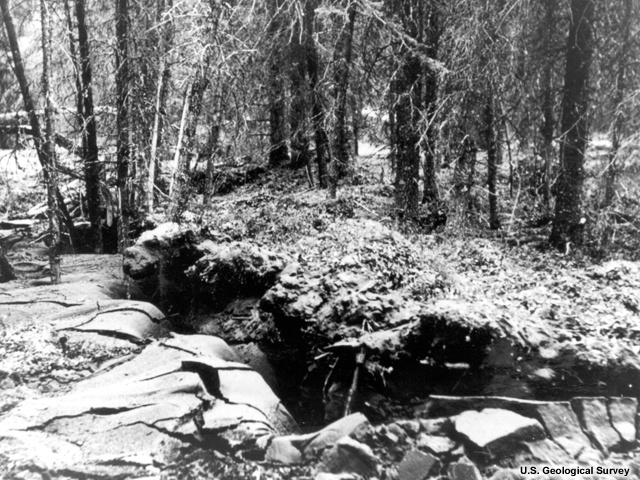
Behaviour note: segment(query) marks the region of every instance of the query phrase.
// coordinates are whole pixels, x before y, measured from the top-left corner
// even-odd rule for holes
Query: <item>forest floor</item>
[[[529,226],[544,216],[535,198],[514,186],[513,195],[509,195],[509,166],[505,162],[501,169],[501,230],[489,231],[484,190],[479,185],[473,195],[477,208],[474,213],[461,213],[453,206],[449,208],[447,224],[430,231],[418,225],[407,227],[399,224],[394,213],[392,188],[386,151],[364,144],[353,177],[340,187],[337,200],[327,200],[325,191],[309,188],[305,173],[281,170],[264,174],[256,181],[240,187],[229,195],[217,198],[204,209],[192,203],[190,218],[194,222],[225,233],[237,240],[245,240],[290,254],[310,270],[322,270],[350,255],[358,257],[376,256],[375,261],[365,262],[372,274],[394,277],[397,269],[402,289],[418,300],[447,298],[470,302],[481,300],[522,308],[534,318],[547,321],[558,334],[579,343],[608,338],[622,339],[639,352],[640,322],[640,209],[632,203],[640,200],[636,173],[631,172],[622,183],[632,206],[627,212],[634,222],[609,223],[614,240],[605,251],[600,246],[600,213],[588,203],[590,228],[585,248],[559,252],[547,246],[550,223],[537,228]],[[381,225],[398,237],[397,245],[405,257],[400,260],[397,252],[367,252],[367,238],[376,237]],[[593,144],[590,150],[587,187],[588,195],[595,196],[598,172],[609,145],[601,141]],[[451,183],[452,168],[442,172],[443,196],[453,198],[445,186]],[[483,179],[482,155],[479,157],[478,176]],[[611,352],[604,350],[601,355],[606,359]]]
[[[608,363],[614,358],[640,355],[640,239],[636,174],[631,172],[625,180],[625,223],[608,222],[614,239],[607,251],[598,242],[602,232],[600,213],[592,209],[589,221],[593,222],[586,248],[559,252],[547,247],[550,225],[532,226],[542,217],[535,199],[521,186],[509,184],[509,164],[501,165],[501,231],[487,229],[485,189],[478,187],[474,193],[475,210],[471,214],[449,206],[447,223],[430,232],[418,225],[400,225],[394,213],[391,177],[385,151],[366,144],[361,150],[353,175],[340,186],[337,200],[327,200],[326,192],[309,186],[305,172],[283,168],[259,174],[248,183],[240,182],[227,194],[214,197],[210,205],[203,206],[197,195],[185,214],[185,224],[222,233],[227,237],[288,255],[309,271],[325,271],[335,265],[358,264],[367,275],[385,281],[419,303],[437,299],[449,299],[461,302],[486,302],[513,312],[514,322],[539,324],[560,341],[570,343],[590,356],[591,364]],[[0,336],[3,375],[0,383],[32,385],[43,394],[53,373],[78,379],[91,374],[109,355],[97,350],[78,352],[70,365],[54,365],[60,358],[47,352],[52,348],[42,329],[33,327],[21,339]],[[19,218],[45,198],[38,190],[41,184],[30,161],[21,157],[11,165],[8,154],[0,155],[0,196],[3,200],[2,218]],[[7,255],[19,278],[11,283],[12,289],[32,286],[47,276],[46,249],[38,238],[47,226],[42,222],[35,224],[30,236],[14,246]],[[105,260],[83,263],[69,256],[72,274],[99,272]],[[602,148],[595,144],[591,150],[592,179],[597,179]],[[22,392],[0,405],[0,414],[30,394]],[[531,373],[547,380],[557,373],[539,368]],[[451,168],[442,171],[442,186],[450,184]],[[119,261],[108,261],[110,273],[118,275]],[[148,221],[153,226],[163,222],[163,214],[157,214]],[[528,397],[527,392],[494,392],[515,397]],[[444,187],[441,194],[451,200],[451,191]],[[587,185],[591,192],[596,188],[595,180]],[[482,156],[478,172],[482,176]]]

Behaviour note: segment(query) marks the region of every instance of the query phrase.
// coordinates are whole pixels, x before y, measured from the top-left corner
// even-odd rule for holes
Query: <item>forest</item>
[[[330,480],[366,478],[418,480],[433,476],[455,480],[524,478],[519,465],[605,465],[640,475],[636,421],[640,381],[640,99],[640,3],[631,0],[117,0],[0,0],[0,391],[0,439],[0,472],[8,478],[299,478]],[[141,452],[132,455],[125,438]],[[115,384],[113,396],[100,389]]]

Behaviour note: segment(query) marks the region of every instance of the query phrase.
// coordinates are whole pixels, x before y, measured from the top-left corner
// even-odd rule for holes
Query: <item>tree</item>
[[[128,244],[128,235],[130,218],[132,214],[130,203],[130,180],[129,175],[130,153],[130,138],[128,98],[129,66],[128,49],[129,23],[128,0],[116,0],[116,106],[117,110],[116,129],[116,145],[117,183],[119,207],[118,240],[118,251],[123,253]]]
[[[497,174],[499,159],[499,151],[497,135],[497,124],[496,120],[494,90],[491,80],[490,79],[484,93],[485,97],[485,104],[483,110],[483,132],[484,140],[487,150],[487,182],[489,197],[489,227],[493,230],[500,229],[500,222],[498,214]]]
[[[167,23],[163,28],[163,35],[160,35],[161,51],[159,63],[157,71],[157,81],[153,125],[151,133],[151,141],[145,192],[145,205],[148,213],[153,213],[156,178],[157,174],[158,154],[158,150],[161,144],[163,125],[163,112],[165,108],[169,80],[171,75],[171,68],[167,58],[173,39],[173,20],[169,19]],[[165,7],[163,0],[157,0],[157,22],[162,21],[163,11]],[[169,12],[173,5],[173,0],[167,0],[166,8]]]
[[[497,174],[500,161],[499,136],[499,124],[496,113],[496,88],[493,71],[486,74],[480,74],[483,79],[483,89],[481,93],[483,101],[481,108],[482,112],[481,135],[487,154],[487,182],[489,206],[489,227],[494,230],[500,228],[500,222],[498,214],[498,181]],[[503,14],[504,1],[500,0],[496,2],[486,1],[482,8],[481,18],[485,25],[485,35],[483,39],[483,47],[481,51],[481,65],[488,64],[492,56],[494,62],[501,51],[497,45],[500,26],[496,20],[496,14]]]
[[[320,85],[321,67],[321,61],[314,36],[315,30],[315,11],[318,5],[318,0],[306,0],[304,22],[305,34],[304,38],[311,95],[311,118],[315,144],[318,180],[319,186],[325,189],[328,185],[328,168],[331,158],[329,138],[326,129],[326,110],[325,99]]]
[[[42,40],[42,53],[43,57],[42,78],[43,92],[45,100],[45,135],[42,150],[43,155],[46,159],[45,164],[48,169],[46,178],[47,188],[50,244],[49,253],[51,276],[51,281],[55,284],[59,283],[61,278],[60,265],[60,248],[61,242],[60,225],[56,192],[58,191],[58,177],[54,138],[55,138],[55,113],[51,96],[50,72],[51,31],[49,10],[46,0],[40,0]]]
[[[195,153],[194,144],[196,130],[202,106],[203,95],[209,84],[207,74],[209,55],[205,50],[203,61],[199,63],[193,80],[188,88],[183,109],[183,118],[181,124],[179,137],[175,155],[173,185],[171,196],[170,219],[175,222],[179,222],[190,196],[190,166],[191,158]]]
[[[14,72],[19,83],[24,105],[29,121],[32,135],[40,163],[43,169],[43,175],[46,186],[48,207],[50,248],[49,253],[51,277],[52,283],[58,283],[60,279],[60,246],[61,240],[60,231],[59,208],[60,202],[54,144],[55,130],[49,80],[50,29],[48,8],[44,0],[40,0],[43,57],[43,90],[45,97],[45,137],[41,132],[40,124],[24,67],[12,14],[12,6],[10,0],[0,0],[0,6],[7,35],[11,50]]]
[[[289,48],[291,61],[290,77],[291,85],[291,137],[290,141],[291,147],[291,168],[309,167],[310,157],[309,125],[310,121],[309,108],[309,82],[307,81],[308,67],[306,31],[304,27],[304,15],[294,19],[292,36]]]
[[[424,68],[424,87],[423,106],[426,125],[424,131],[422,145],[425,157],[423,166],[424,180],[423,203],[436,204],[440,199],[437,177],[436,149],[437,131],[435,126],[438,96],[438,74],[432,64],[427,63]],[[433,59],[437,59],[441,30],[440,23],[441,9],[440,0],[431,0],[426,7],[426,17],[424,23],[423,41],[426,46],[428,56]]]
[[[629,59],[630,42],[631,38],[632,4],[632,0],[624,0],[623,10],[619,15],[617,23],[619,27],[620,35],[620,46],[616,56],[617,60],[616,64],[615,87],[613,102],[614,113],[611,131],[612,148],[609,157],[609,162],[606,172],[606,179],[603,206],[607,207],[611,205],[614,199],[615,193],[615,187],[618,174],[619,162],[618,156],[620,148],[621,138],[623,134],[625,123],[625,115],[623,111]]]
[[[76,13],[78,28],[79,49],[81,62],[81,78],[83,103],[81,113],[83,120],[83,150],[86,194],[89,218],[91,225],[91,247],[95,253],[102,253],[103,249],[102,240],[101,189],[100,187],[102,168],[99,158],[96,119],[94,112],[92,73],[90,57],[90,50],[86,22],[86,0],[76,0]]]
[[[289,161],[286,130],[286,109],[282,67],[284,60],[282,12],[283,6],[282,0],[268,0],[269,13],[270,19],[268,29],[270,43],[269,72],[268,82],[270,143],[269,158],[269,165],[277,166]]]
[[[593,37],[594,0],[571,0],[571,14],[566,56],[566,62],[562,109],[560,165],[554,218],[550,240],[551,244],[558,248],[565,249],[569,243],[576,245],[582,244],[584,224],[582,209],[582,192],[584,180],[584,162],[588,136],[588,121],[587,116],[589,104],[588,88],[589,84],[589,74],[594,46]]]
[[[331,196],[335,197],[336,182],[345,175],[350,163],[350,154],[349,137],[347,125],[347,103],[349,92],[349,82],[353,51],[354,31],[357,12],[357,6],[355,1],[349,0],[346,9],[346,21],[339,35],[337,44],[334,53],[334,81],[335,119],[332,166],[330,166]]]
[[[552,51],[554,46],[553,35],[556,26],[555,15],[557,0],[543,0],[544,11],[540,27],[542,31],[542,50],[541,54],[543,61],[542,73],[540,81],[541,85],[540,105],[542,114],[542,121],[540,127],[541,144],[540,151],[543,163],[542,186],[542,192],[545,208],[550,209],[551,193],[551,169],[555,156],[555,151],[553,145],[555,126],[554,106],[555,100],[553,78],[553,70],[554,60]]]
[[[393,89],[396,96],[396,101],[394,106],[395,128],[395,155],[397,163],[395,185],[396,189],[395,196],[396,207],[405,220],[416,218],[419,205],[419,192],[420,150],[421,137],[420,126],[422,103],[419,83],[423,74],[423,67],[420,57],[406,40],[401,40],[398,49],[398,57],[399,65],[393,83]],[[422,0],[393,0],[392,6],[408,39],[415,41],[418,37],[422,10]]]
[[[69,53],[74,71],[74,77],[76,108],[76,114],[75,116],[78,130],[82,132],[83,152],[86,148],[86,135],[84,135],[84,116],[83,114],[84,108],[82,80],[82,68],[81,63],[78,58],[76,46],[76,39],[74,35],[74,25],[69,0],[64,0],[64,6],[67,24],[67,32],[69,40]]]

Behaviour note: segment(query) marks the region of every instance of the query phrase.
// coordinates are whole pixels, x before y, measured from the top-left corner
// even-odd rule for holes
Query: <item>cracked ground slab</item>
[[[25,400],[0,419],[0,455],[13,461],[17,469],[35,468],[56,471],[72,468],[89,474],[108,465],[110,474],[149,470],[166,463],[182,447],[214,441],[222,449],[231,449],[238,445],[252,445],[260,437],[297,432],[297,425],[261,376],[233,358],[233,350],[215,337],[173,335],[169,340],[152,342],[139,354],[122,363],[79,382],[66,395]]]

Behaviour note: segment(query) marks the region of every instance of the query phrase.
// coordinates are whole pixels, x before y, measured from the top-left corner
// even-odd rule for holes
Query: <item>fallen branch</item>
[[[345,417],[349,415],[351,411],[351,406],[353,402],[353,399],[357,390],[358,380],[359,376],[359,372],[361,368],[365,361],[365,353],[364,348],[361,347],[360,352],[356,356],[356,365],[355,367],[351,385],[347,396],[344,415]]]

